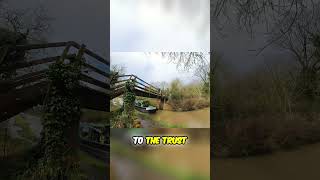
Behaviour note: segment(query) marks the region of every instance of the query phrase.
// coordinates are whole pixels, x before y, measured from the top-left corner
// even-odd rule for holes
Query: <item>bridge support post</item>
[[[75,154],[80,147],[79,130],[79,118],[78,118],[70,122],[70,126],[66,129],[67,141],[68,147],[70,147],[70,151]]]
[[[161,97],[159,105],[159,110],[163,110],[164,102],[165,101],[163,97],[162,99]]]

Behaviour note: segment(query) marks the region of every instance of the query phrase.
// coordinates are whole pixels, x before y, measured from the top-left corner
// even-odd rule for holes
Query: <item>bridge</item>
[[[63,48],[63,53],[54,56],[25,61],[27,60],[19,61],[7,66],[0,66],[0,72],[8,71],[23,72],[22,75],[18,75],[8,80],[0,80],[0,122],[20,113],[21,112],[36,105],[44,103],[49,84],[46,74],[48,70],[48,66],[58,60],[62,60],[66,63],[71,63],[78,58],[84,59],[84,64],[81,71],[80,87],[77,89],[78,97],[80,98],[81,106],[85,108],[102,111],[109,111],[110,91],[109,68],[110,62],[88,49],[83,44],[81,45],[72,41],[67,42],[62,42],[41,44],[23,45],[19,45],[12,47],[8,47],[4,54],[0,54],[0,59],[3,63],[6,56],[13,54],[23,54],[24,57],[28,51],[52,49],[50,50],[52,51]],[[96,64],[101,64],[105,66],[107,70],[103,70]]]
[[[136,96],[160,99],[159,108],[161,111],[163,108],[164,102],[169,99],[168,98],[162,90],[146,82],[138,77],[134,75],[119,75],[111,78],[111,82],[110,86],[112,94],[111,95],[111,99],[113,99],[124,94],[125,92],[125,88],[126,82],[132,82],[133,86],[133,91]]]
[[[81,107],[101,111],[109,111],[110,105],[110,100],[125,93],[125,83],[129,81],[133,82],[135,95],[145,97],[161,99],[159,109],[163,108],[164,101],[168,99],[161,90],[146,82],[134,75],[122,75],[115,78],[110,78],[110,74],[109,70],[110,64],[109,60],[102,57],[95,53],[84,45],[72,41],[62,42],[38,44],[17,45],[13,46],[0,47],[0,73],[7,72],[13,72],[17,74],[4,80],[0,80],[0,122],[4,121],[32,107],[45,104],[50,84],[47,74],[49,65],[61,60],[65,63],[73,63],[81,58],[84,62],[81,68],[81,77],[79,81],[79,86],[76,91],[77,95],[80,99]],[[78,136],[79,122],[73,124],[70,130],[70,140],[74,141],[75,146],[79,146],[86,151],[101,159],[105,159],[108,153],[105,149],[109,145],[103,145],[83,139],[75,140],[71,138]],[[29,53],[32,54],[32,51],[49,51],[49,53],[36,53],[38,57],[27,61],[26,55]]]

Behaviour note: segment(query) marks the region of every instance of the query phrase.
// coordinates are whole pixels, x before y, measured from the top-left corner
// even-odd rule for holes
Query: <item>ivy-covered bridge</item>
[[[137,96],[151,98],[155,98],[160,100],[159,107],[160,110],[164,109],[163,108],[164,102],[169,99],[168,98],[162,90],[146,82],[138,77],[134,75],[120,75],[111,78],[111,90],[112,94],[111,95],[111,99],[113,99],[124,94],[126,90],[126,83],[130,81],[133,85],[132,89],[133,93]]]
[[[23,174],[23,179],[30,179],[50,177],[57,179],[71,175],[72,171],[76,172],[77,162],[73,156],[76,156],[78,149],[84,146],[86,151],[91,151],[94,155],[105,154],[100,156],[108,157],[108,150],[97,149],[98,145],[94,143],[79,138],[79,124],[81,108],[85,108],[102,111],[109,111],[110,89],[109,68],[110,64],[109,60],[103,58],[85,47],[85,45],[70,41],[70,42],[47,43],[41,44],[24,44],[20,45],[12,44],[0,44],[0,122],[8,119],[11,117],[36,105],[43,105],[43,125],[42,136],[40,142],[40,148],[42,156],[38,158],[37,163]],[[67,167],[71,164],[75,169],[71,170]]]
[[[70,41],[72,42],[64,42],[28,45],[7,46],[1,55],[0,72],[14,73],[22,71],[22,75],[13,76],[4,80],[0,80],[0,122],[5,120],[29,108],[38,104],[43,104],[49,87],[49,81],[47,77],[48,66],[58,60],[64,61],[66,63],[73,63],[78,59],[83,59],[83,63],[81,71],[80,85],[75,92],[80,99],[81,105],[82,107],[101,111],[107,111],[109,108],[110,93],[109,82],[109,60],[105,59],[88,49],[83,45]],[[13,54],[18,54],[25,56],[30,51],[36,50],[59,49],[64,48],[62,54],[59,55],[31,60],[17,60],[18,56],[13,60],[11,59]],[[104,66],[104,70],[100,69]]]

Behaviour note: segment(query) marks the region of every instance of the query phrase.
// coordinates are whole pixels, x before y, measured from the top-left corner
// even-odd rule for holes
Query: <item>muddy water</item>
[[[127,159],[123,157],[116,156],[112,156],[110,161],[111,163],[111,170],[110,168],[111,174],[111,180],[150,180],[148,179],[157,180],[170,180],[170,178],[164,176],[164,175],[151,171],[131,160]]]
[[[205,108],[199,110],[183,112],[178,112],[167,110],[159,110],[154,114],[151,115],[152,119],[156,120],[157,121],[165,121],[170,124],[177,125],[182,125],[187,128],[210,128],[210,108]]]
[[[309,145],[293,151],[287,152],[280,152],[269,155],[264,156],[254,157],[243,159],[215,159],[211,161],[211,167],[213,168],[212,175],[213,179],[234,180],[238,179],[253,180],[303,180],[301,179],[310,180],[320,180],[320,143],[312,145]]]

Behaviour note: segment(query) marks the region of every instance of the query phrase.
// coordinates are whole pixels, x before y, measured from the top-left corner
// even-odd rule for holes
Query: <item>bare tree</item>
[[[264,26],[265,31],[266,35],[274,34],[274,32],[278,32],[280,27],[283,32],[275,36],[269,36],[271,37],[267,43],[263,46],[259,48],[257,54],[260,54],[263,50],[279,40],[293,28],[296,23],[300,18],[305,16],[306,12],[316,13],[319,7],[315,0],[211,0],[211,17],[212,23],[217,29],[223,30],[224,24],[237,24],[239,28],[247,31],[253,38],[256,28]]]
[[[4,28],[9,30],[15,33],[20,34],[30,41],[30,40],[39,41],[43,41],[44,39],[43,35],[50,30],[50,22],[52,18],[48,16],[47,11],[43,6],[39,6],[33,9],[19,9],[13,8],[3,5],[4,6],[0,6],[0,23],[3,27]]]
[[[162,57],[169,59],[170,62],[176,63],[178,68],[183,68],[184,70],[188,70],[194,67],[195,66],[202,65],[206,63],[206,55],[210,54],[209,53],[197,52],[161,52]]]
[[[312,89],[314,90],[317,85],[316,78],[319,68],[320,59],[315,56],[316,48],[313,42],[314,36],[320,32],[320,2],[316,2],[315,0],[214,0],[210,2],[213,10],[211,15],[214,25],[219,26],[221,21],[232,23],[230,24],[236,23],[240,29],[244,29],[253,36],[255,34],[255,30],[264,26],[264,32],[268,40],[266,44],[257,50],[257,55],[259,55],[263,50],[271,45],[277,45],[293,54],[300,69],[298,76],[297,90],[303,94],[313,94]]]
[[[6,67],[11,65],[19,61],[24,61],[28,55],[32,55],[28,52],[27,54],[25,51],[10,51],[11,47],[20,44],[25,44],[31,41],[44,41],[44,35],[50,28],[49,24],[52,19],[48,16],[46,10],[41,6],[34,9],[20,9],[12,8],[3,3],[5,1],[0,1],[0,63],[2,67],[0,74],[0,79],[6,79],[11,77],[15,75],[15,70],[11,70],[7,71]]]
[[[111,68],[111,84],[115,83],[118,80],[119,76],[124,75],[126,71],[126,67],[122,65],[112,65]]]

